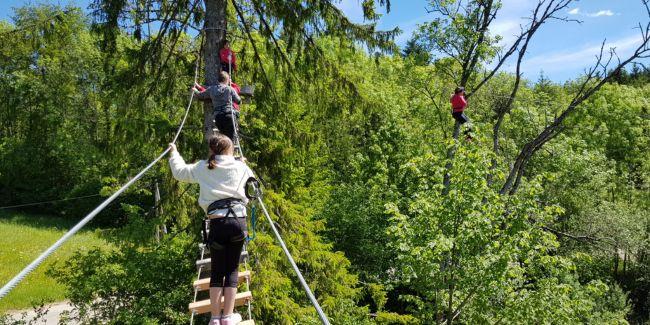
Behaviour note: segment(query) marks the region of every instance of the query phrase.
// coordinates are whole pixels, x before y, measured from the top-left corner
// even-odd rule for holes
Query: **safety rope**
[[[150,163],[135,176],[87,215],[78,223],[32,262],[0,289],[0,299],[2,299],[30,273],[69,239],[96,216],[100,212],[140,178],[152,167],[166,155],[172,149],[169,147]],[[191,92],[188,105],[181,123],[173,139],[172,143],[176,143],[185,123],[194,98],[194,92]],[[200,59],[200,51],[196,58],[194,80],[198,80],[198,66]]]

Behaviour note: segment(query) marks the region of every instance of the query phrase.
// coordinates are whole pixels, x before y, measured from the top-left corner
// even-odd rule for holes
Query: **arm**
[[[174,149],[172,149],[169,160],[170,167],[174,178],[180,181],[192,183],[197,183],[198,181],[195,176],[195,170],[197,167],[197,163],[188,165],[184,160],[180,154]]]
[[[208,87],[208,88],[195,94],[196,98],[200,100],[210,100],[211,98],[209,92],[210,87]]]

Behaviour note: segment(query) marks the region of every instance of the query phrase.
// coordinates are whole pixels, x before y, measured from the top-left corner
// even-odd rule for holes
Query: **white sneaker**
[[[234,313],[227,316],[222,316],[221,321],[221,325],[232,325],[239,324],[242,320],[242,316],[238,313]]]
[[[209,324],[207,325],[221,325],[220,317],[218,315],[217,317],[213,317],[211,318]]]

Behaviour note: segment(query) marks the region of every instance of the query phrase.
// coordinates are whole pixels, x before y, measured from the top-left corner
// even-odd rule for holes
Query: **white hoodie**
[[[225,155],[216,155],[217,166],[213,170],[208,169],[208,164],[206,160],[201,160],[193,164],[188,165],[177,151],[173,151],[169,160],[172,173],[175,179],[185,182],[200,184],[200,193],[198,202],[201,207],[207,214],[207,208],[211,203],[220,199],[231,198],[242,199],[246,205],[249,202],[245,195],[245,185],[249,177],[253,177],[253,173],[247,165],[241,161],[235,160],[233,156]]]

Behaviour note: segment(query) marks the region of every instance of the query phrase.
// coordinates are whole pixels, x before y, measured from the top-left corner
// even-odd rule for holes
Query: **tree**
[[[349,21],[331,0],[320,0],[311,2],[295,1],[282,2],[257,0],[232,2],[237,15],[233,16],[228,14],[228,0],[205,0],[205,9],[199,7],[199,0],[186,0],[169,3],[162,1],[147,2],[145,7],[138,1],[95,0],[95,15],[98,28],[103,31],[105,44],[113,47],[120,25],[131,27],[137,37],[145,35],[145,43],[140,54],[143,69],[147,64],[164,66],[167,61],[161,61],[164,42],[169,36],[172,50],[181,34],[191,28],[205,34],[205,44],[202,51],[205,65],[205,80],[208,85],[215,85],[220,65],[218,51],[223,45],[229,30],[231,35],[244,34],[254,51],[254,55],[262,74],[268,83],[268,78],[262,64],[256,40],[251,35],[253,19],[259,21],[261,35],[267,37],[266,42],[273,44],[273,53],[282,65],[291,66],[302,63],[310,63],[313,59],[323,58],[318,54],[321,50],[313,40],[325,34],[345,40],[360,41],[372,48],[391,50],[394,46],[390,40],[400,31],[397,29],[386,32],[376,31],[374,23],[359,25]],[[364,16],[373,22],[379,18],[374,1],[363,1]],[[204,122],[205,138],[212,132],[211,109],[207,102],[204,106]],[[158,32],[153,36],[151,32],[142,34],[143,26],[152,23],[159,23]],[[285,51],[298,53],[296,62],[289,62]],[[380,4],[390,8],[390,1],[380,1]],[[276,35],[280,36],[285,45],[281,45]],[[249,17],[243,13],[252,13]],[[198,27],[202,22],[204,27]]]

